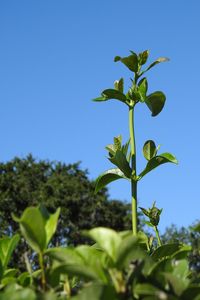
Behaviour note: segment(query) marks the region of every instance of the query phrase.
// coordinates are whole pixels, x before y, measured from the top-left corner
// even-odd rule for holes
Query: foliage
[[[30,155],[23,159],[16,157],[12,160],[5,163],[0,163],[0,222],[1,220],[0,233],[1,236],[6,235],[10,236],[14,234],[18,231],[18,225],[12,218],[11,214],[21,215],[26,207],[40,204],[44,204],[50,212],[56,211],[57,207],[61,208],[59,221],[57,231],[52,241],[52,245],[71,244],[76,245],[88,242],[88,239],[81,235],[81,230],[85,229],[89,229],[96,226],[106,226],[118,230],[131,229],[130,205],[117,200],[109,200],[107,190],[103,189],[94,196],[94,189],[95,183],[88,178],[88,172],[80,169],[79,163],[66,165],[64,163],[41,160],[38,161]],[[12,266],[15,267],[20,265],[20,268],[25,269],[25,257],[21,253],[29,254],[28,249],[22,238],[18,246],[18,250],[16,250],[13,257]]]
[[[87,299],[100,300],[109,299],[116,300],[131,299],[136,300],[165,299],[174,300],[179,299],[184,300],[188,299],[195,300],[199,300],[200,288],[200,284],[197,278],[193,277],[190,271],[187,256],[192,248],[182,243],[173,243],[160,246],[153,246],[150,250],[148,237],[140,231],[137,236],[133,236],[132,231],[127,231],[117,232],[112,229],[103,227],[97,227],[83,232],[83,234],[93,241],[93,246],[85,245],[51,248],[49,243],[55,232],[58,222],[59,209],[53,214],[49,213],[44,207],[39,206],[37,207],[30,207],[25,210],[21,217],[13,217],[19,223],[21,232],[31,248],[39,256],[40,265],[37,270],[33,270],[30,264],[26,272],[20,273],[19,270],[7,268],[7,264],[0,274],[1,286],[0,299],[38,299],[63,299],[82,300]],[[14,237],[4,244],[4,253],[8,253],[8,261],[10,258],[10,249],[16,247],[18,237]],[[6,258],[0,255],[0,265],[3,265]],[[33,218],[35,222],[31,222]],[[38,231],[38,223],[40,228]]]

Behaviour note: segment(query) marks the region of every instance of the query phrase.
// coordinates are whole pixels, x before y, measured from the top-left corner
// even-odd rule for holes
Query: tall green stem
[[[134,123],[134,105],[133,107],[129,107],[129,127],[130,135],[131,155],[132,172],[131,185],[131,192],[132,212],[132,225],[133,235],[136,235],[137,233],[137,190],[136,171],[136,147],[135,142]]]

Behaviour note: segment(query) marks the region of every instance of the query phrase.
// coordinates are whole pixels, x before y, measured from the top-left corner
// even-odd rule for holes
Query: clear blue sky
[[[112,141],[113,137],[121,133],[126,141],[128,137],[127,109],[121,103],[112,101],[102,104],[95,103],[89,100],[100,95],[102,90],[113,86],[113,81],[123,76],[128,84],[130,74],[121,64],[112,62],[115,55],[127,56],[129,49],[138,52],[146,49],[150,49],[152,61],[160,56],[166,56],[171,59],[169,63],[161,64],[149,73],[149,81],[150,91],[163,90],[167,96],[166,105],[162,113],[156,118],[151,117],[146,107],[138,107],[136,111],[136,132],[139,170],[144,167],[145,162],[142,156],[142,145],[148,139],[153,139],[162,146],[161,151],[174,153],[179,161],[179,166],[165,165],[146,176],[139,186],[139,205],[148,208],[153,201],[157,200],[157,206],[164,208],[161,224],[162,229],[173,223],[187,226],[200,217],[200,158],[199,154],[200,142],[200,97],[199,93],[200,79],[199,73],[200,67],[200,20],[199,16],[200,4],[198,0],[189,1],[173,0],[134,1],[104,0],[100,1],[88,0],[61,0],[57,1],[47,0],[1,0],[0,5],[0,131],[1,140],[0,161],[7,161],[16,156],[24,157],[31,152],[36,158],[62,161],[68,163],[82,161],[81,168],[88,168],[90,178],[94,179],[103,171],[112,166],[107,160],[104,146]],[[109,186],[110,197],[128,201],[130,197],[129,184],[119,181]]]

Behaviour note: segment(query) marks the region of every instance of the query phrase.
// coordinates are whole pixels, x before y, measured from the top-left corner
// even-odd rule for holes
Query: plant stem
[[[162,246],[162,244],[159,233],[157,226],[154,226],[154,228],[158,242],[158,245],[161,246]]]
[[[129,107],[129,127],[130,135],[131,155],[132,172],[131,185],[131,193],[132,211],[132,227],[133,235],[137,235],[137,190],[136,171],[136,147],[135,143],[134,124],[134,106],[130,106],[132,107]]]
[[[43,290],[47,289],[46,288],[46,284],[45,271],[44,266],[43,255],[40,251],[39,256],[39,262],[41,270],[41,281]]]

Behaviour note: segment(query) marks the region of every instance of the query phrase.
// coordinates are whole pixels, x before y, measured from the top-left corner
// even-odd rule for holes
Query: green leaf
[[[162,291],[160,290],[156,287],[151,284],[147,283],[139,283],[134,286],[134,295],[141,296],[155,296],[156,298],[153,298],[156,299],[168,299],[166,294]],[[158,296],[161,296],[162,294],[162,298],[157,298]]]
[[[130,178],[131,177],[132,169],[131,169],[129,164],[126,158],[126,157],[122,151],[118,150],[117,150],[114,156],[110,158],[107,158],[122,171],[126,177]]]
[[[129,236],[125,238],[124,238],[119,248],[118,249],[117,254],[116,265],[118,269],[123,269],[129,266],[130,262],[133,260],[142,259],[146,258],[146,254],[141,248],[138,242],[138,241],[137,237],[133,236]]]
[[[140,76],[141,76],[146,72],[156,65],[162,62],[166,62],[169,61],[169,58],[165,57],[161,57],[159,58],[147,67],[147,69],[145,69],[145,70],[141,72]]]
[[[179,253],[187,251],[188,252],[192,249],[190,248],[192,247],[177,243],[173,243],[169,244],[166,244],[159,247],[151,254],[152,258],[157,261],[158,260],[169,257],[176,257]]]
[[[56,229],[58,216],[60,211],[60,209],[57,210],[55,214],[49,214],[45,208],[41,206],[39,207],[29,207],[25,210],[20,218],[13,216],[13,219],[17,222],[19,222],[21,231],[26,240],[33,250],[39,253],[43,252],[46,248],[50,240]]]
[[[140,53],[139,52],[138,58],[139,56],[139,61],[140,65],[144,65],[147,61],[149,55],[149,51],[147,50],[144,51]]]
[[[2,238],[0,240],[0,255],[1,265],[4,271],[6,270],[7,266],[8,265],[11,258],[12,254],[16,247],[18,243],[20,238],[18,234],[17,234],[12,237],[13,238],[8,237]]]
[[[46,241],[46,247],[47,247],[50,241],[56,230],[59,216],[60,214],[60,208],[58,208],[54,214],[50,214],[46,208],[42,205],[41,204],[39,208],[41,212],[44,219],[45,219],[45,223]]]
[[[130,55],[126,57],[124,57],[116,56],[114,60],[115,62],[120,61],[127,67],[128,67],[128,69],[134,72],[137,72],[138,70],[138,59],[137,54],[131,51],[131,55]]]
[[[119,234],[115,231],[111,229],[102,227],[98,227],[93,229],[92,229],[87,232],[87,235],[91,238],[96,242],[98,243],[98,244],[107,254],[113,261],[116,261],[117,253],[118,250],[120,246],[122,239]]]
[[[101,174],[97,179],[95,186],[95,193],[96,193],[104,187],[110,183],[116,180],[121,179],[127,179],[127,178],[119,168],[112,168],[114,169],[110,169]]]
[[[119,298],[116,293],[114,289],[114,287],[101,285],[97,283],[94,283],[85,288],[81,291],[79,293],[77,296],[70,298],[73,300],[113,300],[119,300]]]
[[[120,80],[116,80],[114,83],[114,85],[115,89],[121,92],[122,94],[124,90],[124,80],[122,77]]]
[[[106,101],[112,99],[116,99],[124,103],[126,103],[127,100],[125,95],[120,91],[115,89],[107,89],[102,92],[101,97],[93,99],[93,101]]]
[[[162,110],[164,106],[166,99],[166,97],[163,92],[159,91],[157,91],[146,97],[145,102],[148,107],[152,113],[152,116],[155,116],[159,114]]]
[[[143,147],[143,154],[145,158],[149,161],[151,159],[156,156],[157,152],[157,149],[155,144],[153,140],[150,140],[146,141]]]
[[[146,94],[148,89],[148,83],[146,78],[143,78],[138,84],[138,91],[140,95],[140,100],[141,102],[145,102],[146,98]]]
[[[156,156],[149,160],[147,164],[145,169],[138,175],[139,180],[148,173],[157,167],[165,163],[171,163],[178,164],[178,162],[176,158],[172,154],[168,153],[163,153],[158,156]]]
[[[122,136],[120,135],[116,137],[114,137],[114,147],[116,151],[119,150],[121,150],[122,142]]]
[[[174,292],[177,296],[181,296],[181,295],[186,288],[187,288],[189,281],[190,280],[185,280],[175,276],[174,274],[170,273],[164,273],[164,277],[165,277],[169,284],[172,288]]]

